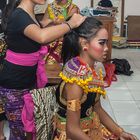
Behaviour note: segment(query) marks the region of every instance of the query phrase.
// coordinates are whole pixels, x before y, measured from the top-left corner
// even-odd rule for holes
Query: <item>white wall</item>
[[[140,0],[125,0],[125,9],[124,14],[126,18],[128,15],[140,15]]]
[[[90,0],[73,0],[74,3],[78,5],[80,9],[85,7],[88,6],[89,8],[90,4]]]

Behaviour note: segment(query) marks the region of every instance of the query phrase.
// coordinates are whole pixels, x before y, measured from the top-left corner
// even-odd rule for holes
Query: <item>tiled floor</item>
[[[118,80],[117,82],[113,82],[111,86],[112,87],[107,88],[108,96],[106,100],[102,99],[102,104],[105,109],[113,118],[114,120],[126,130],[129,132],[131,132],[137,135],[137,136],[140,140],[140,49],[117,49],[113,49],[113,52],[112,57],[115,58],[126,58],[129,62],[131,65],[132,69],[134,72],[135,73],[131,76],[127,76],[121,75],[117,76]],[[9,135],[9,131],[6,123],[5,132],[7,136]]]
[[[131,76],[117,75],[118,81],[112,83],[111,87],[107,88],[108,94],[108,100],[104,103],[103,104],[104,108],[110,113],[117,123],[123,127],[127,131],[137,135],[137,136],[140,140],[140,49],[113,49],[113,53],[112,56],[114,58],[124,58],[128,60],[131,65],[132,69],[135,72]]]

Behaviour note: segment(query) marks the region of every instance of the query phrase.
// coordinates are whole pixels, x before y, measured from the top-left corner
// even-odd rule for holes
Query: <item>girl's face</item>
[[[99,30],[94,38],[90,40],[91,41],[87,43],[87,52],[90,57],[97,61],[100,61],[101,62],[106,59],[107,54],[108,50],[107,44],[108,40],[108,33],[106,29],[103,28]]]

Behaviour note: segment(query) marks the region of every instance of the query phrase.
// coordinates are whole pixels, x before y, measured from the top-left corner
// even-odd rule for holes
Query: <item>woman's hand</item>
[[[62,18],[63,19],[56,17],[53,21],[54,24],[56,25],[60,24],[64,22],[64,19]]]
[[[68,22],[72,29],[78,27],[83,23],[86,18],[86,17],[79,14],[75,14],[77,13],[73,14],[73,15],[69,21]]]
[[[40,22],[43,28],[44,27],[45,27],[53,23],[53,21],[51,19],[47,18],[48,19],[44,19],[41,21]]]
[[[124,131],[123,131],[120,136],[119,139],[120,140],[138,140],[138,139],[135,135],[128,133]]]

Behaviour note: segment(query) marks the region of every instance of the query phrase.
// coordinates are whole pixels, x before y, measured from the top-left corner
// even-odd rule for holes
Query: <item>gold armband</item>
[[[67,103],[67,109],[73,111],[77,111],[81,109],[81,104],[80,100],[68,100]]]

